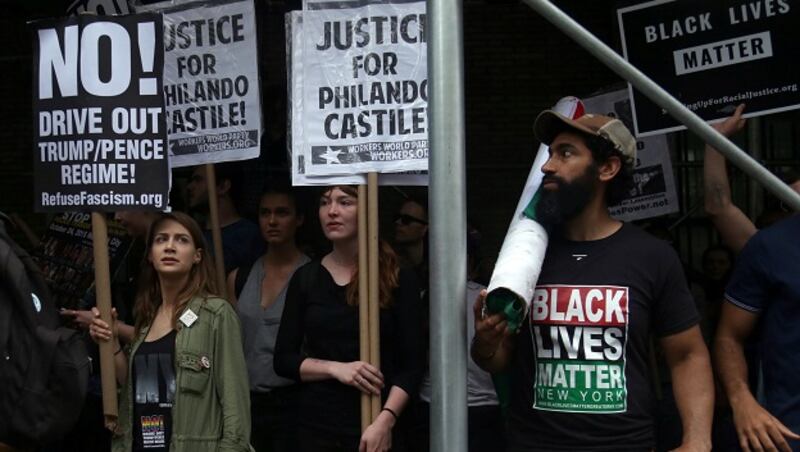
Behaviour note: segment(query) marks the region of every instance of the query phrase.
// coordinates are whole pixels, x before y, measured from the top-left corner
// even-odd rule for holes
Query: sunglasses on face
[[[399,223],[403,225],[408,225],[415,222],[420,224],[427,225],[428,223],[427,221],[405,214],[396,214],[393,221],[396,223]]]

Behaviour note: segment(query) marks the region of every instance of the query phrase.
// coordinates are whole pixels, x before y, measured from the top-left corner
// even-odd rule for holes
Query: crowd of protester
[[[358,305],[358,191],[350,185],[298,190],[280,177],[270,177],[259,198],[256,222],[239,214],[254,209],[237,205],[243,180],[240,164],[216,165],[216,193],[208,193],[205,168],[192,170],[185,192],[186,213],[118,212],[116,218],[134,240],[125,261],[112,277],[113,322],[101,321],[92,290],[72,309],[62,309],[63,321],[88,332],[87,345],[111,341],[120,393],[119,420],[110,433],[104,426],[97,368],[78,424],[62,442],[43,446],[45,451],[249,451],[428,451],[431,387],[428,365],[429,322],[428,205],[425,195],[406,196],[380,243],[380,367],[359,360]],[[595,115],[575,122],[545,112],[536,121],[537,138],[552,147],[535,216],[551,234],[539,287],[628,286],[626,313],[625,407],[596,413],[558,408],[535,393],[537,358],[548,357],[539,332],[547,323],[525,322],[519,335],[509,330],[504,315],[487,312],[480,268],[480,232],[471,225],[468,231],[467,341],[472,345],[468,365],[469,451],[576,450],[731,450],[800,450],[800,389],[796,392],[800,363],[796,324],[800,304],[798,218],[783,210],[761,216],[774,225],[762,231],[732,203],[724,158],[708,146],[704,166],[706,210],[721,239],[703,253],[702,272],[687,271],[672,247],[635,226],[608,217],[607,206],[625,193],[636,152],[627,129],[619,132],[613,119]],[[228,296],[220,299],[213,266],[208,196],[217,198]],[[359,402],[361,393],[381,395],[381,412],[362,433]],[[733,116],[715,127],[728,137],[743,128],[742,105]],[[786,180],[800,192],[800,181]],[[325,236],[319,247],[312,237]],[[709,351],[714,352],[713,374]]]

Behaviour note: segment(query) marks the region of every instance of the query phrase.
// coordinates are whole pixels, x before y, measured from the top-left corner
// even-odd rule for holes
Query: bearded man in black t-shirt
[[[669,245],[609,216],[608,205],[618,202],[629,188],[637,143],[619,119],[587,114],[573,121],[549,110],[538,116],[534,127],[538,139],[551,147],[534,216],[549,231],[550,241],[531,305],[518,334],[510,333],[503,313],[490,315],[484,311],[484,292],[475,304],[476,336],[471,349],[473,359],[489,372],[509,371],[511,378],[511,403],[508,418],[508,451],[651,451],[654,446],[655,399],[650,382],[647,351],[652,336],[660,342],[670,369],[676,401],[683,425],[683,442],[678,451],[709,451],[714,392],[709,356],[698,325],[699,318],[676,253]]]

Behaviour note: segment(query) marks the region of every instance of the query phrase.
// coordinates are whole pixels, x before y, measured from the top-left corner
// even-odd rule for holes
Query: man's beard
[[[570,183],[556,176],[545,175],[543,181],[552,181],[558,185],[558,189],[553,191],[541,190],[539,201],[535,207],[536,221],[547,227],[560,225],[574,218],[582,212],[594,195],[594,182],[598,173],[598,168],[594,165],[589,165],[583,174]]]

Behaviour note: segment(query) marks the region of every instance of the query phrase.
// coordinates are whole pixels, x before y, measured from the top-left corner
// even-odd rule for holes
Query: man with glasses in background
[[[427,255],[427,239],[428,225],[427,198],[421,198],[408,197],[403,203],[400,209],[394,218],[395,229],[394,244],[402,265],[413,268],[421,282],[421,287],[427,287],[428,276]]]

